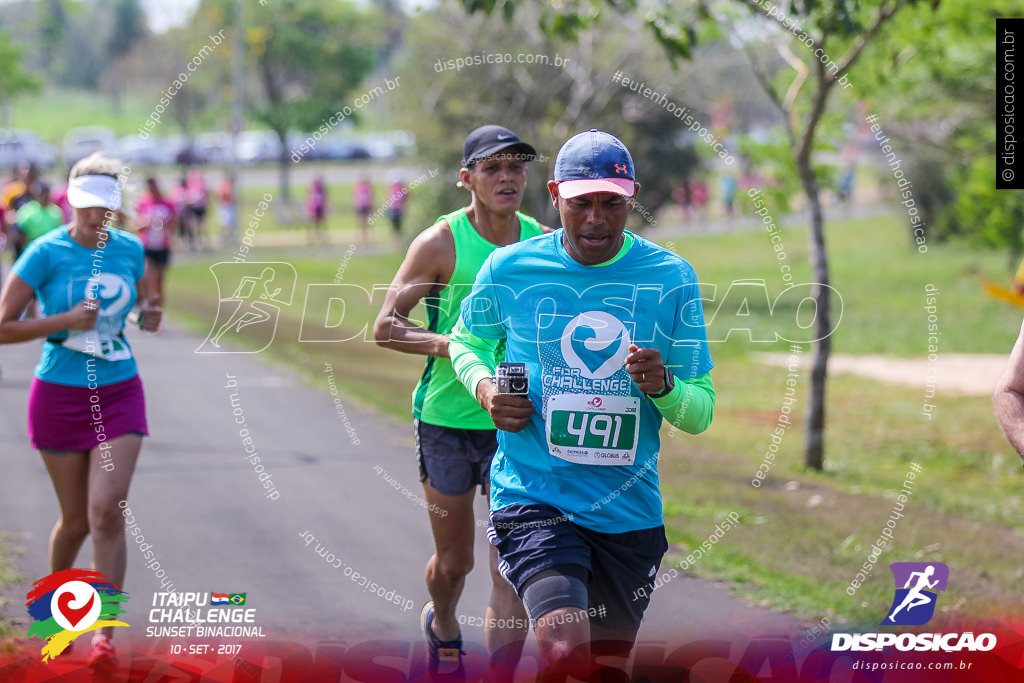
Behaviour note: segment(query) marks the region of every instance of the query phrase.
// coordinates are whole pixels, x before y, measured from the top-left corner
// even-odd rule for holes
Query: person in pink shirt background
[[[401,225],[405,207],[409,191],[407,187],[400,178],[395,178],[389,185],[387,191],[387,202],[386,202],[389,218],[391,223],[396,245],[400,245],[401,241]]]
[[[326,210],[327,212],[325,184],[322,177],[318,176],[311,183],[306,205],[307,216],[311,223],[313,230],[311,237],[311,242],[322,242],[326,244],[329,240],[325,228]]]
[[[354,187],[354,196],[353,203],[355,211],[359,217],[362,234],[362,238],[364,243],[368,242],[368,236],[369,216],[372,210],[373,202],[373,188],[368,178],[363,178],[358,181]]]
[[[63,220],[64,224],[71,223],[72,215],[71,207],[67,200],[68,183],[64,182],[59,186],[55,187],[51,193],[51,199],[52,203],[59,207],[63,215]]]
[[[182,215],[185,231],[190,247],[194,251],[200,251],[204,240],[205,222],[209,200],[209,192],[202,171],[198,169],[191,169],[188,174],[185,190],[185,209]]]
[[[147,291],[156,293],[156,305],[161,305],[164,300],[164,280],[172,248],[172,234],[177,229],[178,219],[174,204],[163,195],[155,178],[149,177],[146,181],[148,192],[139,199],[136,208],[135,226],[145,251],[145,272],[143,278],[147,285]]]

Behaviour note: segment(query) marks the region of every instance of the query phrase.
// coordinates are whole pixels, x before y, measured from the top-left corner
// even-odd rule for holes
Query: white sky
[[[150,28],[156,33],[160,33],[172,27],[183,25],[191,14],[199,4],[199,0],[141,0],[142,5],[146,11]],[[433,0],[403,0],[402,4],[409,10],[417,6],[428,7],[434,5]],[[372,4],[372,0],[354,0],[358,4]],[[257,0],[245,0],[250,3]]]
[[[149,26],[155,33],[161,33],[172,27],[184,25],[191,14],[199,4],[199,0],[140,0],[143,7],[146,12]],[[402,0],[402,4],[409,10],[418,7],[429,7],[434,4],[434,0]],[[374,0],[353,0],[358,4],[372,4]],[[0,0],[1,5],[20,0]],[[257,0],[244,0],[248,2],[254,2]]]
[[[198,5],[199,0],[141,0],[142,5],[146,11],[150,28],[157,33],[161,33],[171,27],[183,25]]]

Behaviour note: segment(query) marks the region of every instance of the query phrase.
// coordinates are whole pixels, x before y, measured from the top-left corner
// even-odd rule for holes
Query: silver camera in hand
[[[497,365],[494,381],[498,394],[527,396],[529,388],[529,373],[525,363],[518,363],[502,362]]]

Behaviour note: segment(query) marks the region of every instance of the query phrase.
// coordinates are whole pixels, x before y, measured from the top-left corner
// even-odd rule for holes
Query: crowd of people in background
[[[183,176],[171,192],[165,194],[155,176],[145,178],[145,190],[138,198],[131,212],[119,210],[114,214],[113,227],[135,231],[145,246],[146,280],[160,302],[164,297],[164,276],[177,242],[197,253],[211,244],[206,232],[206,218],[211,195],[202,171],[194,169]],[[66,180],[53,187],[42,179],[37,168],[31,164],[24,164],[13,169],[8,180],[0,186],[0,251],[7,247],[16,263],[29,244],[47,233],[71,222],[72,211],[67,199],[68,185]],[[222,234],[229,242],[235,226],[236,211],[234,190],[230,179],[225,177],[217,193]]]
[[[156,291],[162,291],[163,275],[170,262],[172,250],[183,249],[197,254],[217,245],[231,243],[237,239],[238,199],[231,179],[226,176],[215,186],[209,185],[202,170],[193,168],[180,177],[172,188],[164,188],[155,177],[146,177],[143,191],[127,213],[118,212],[117,227],[136,231],[146,248],[146,257]],[[6,245],[15,261],[33,240],[71,220],[71,209],[66,200],[67,180],[52,185],[42,180],[35,165],[25,164],[12,170],[10,177],[0,185],[0,252]],[[388,216],[396,248],[402,245],[402,225],[410,188],[395,174],[388,181],[385,192],[385,201],[378,207],[374,200],[374,187],[369,177],[362,176],[352,188],[352,207],[360,239],[364,244],[370,241],[370,229],[378,217]],[[329,240],[329,187],[323,175],[318,173],[308,185],[304,215],[310,244],[327,244]],[[220,232],[220,239],[213,235],[207,219],[214,211]]]
[[[10,178],[0,188],[0,246],[7,243],[17,261],[29,243],[70,220],[71,211],[66,199],[66,183],[55,191],[47,184],[40,180],[37,168],[31,164],[23,164],[13,169]]]
[[[374,190],[370,178],[363,176],[353,186],[352,205],[356,218],[361,240],[366,245],[370,240],[370,229],[379,215],[387,214],[391,224],[396,247],[400,247],[402,243],[401,228],[409,189],[400,177],[394,176],[387,186],[385,203],[375,211]],[[327,187],[322,175],[318,175],[310,182],[305,207],[306,218],[308,222],[310,243],[328,243],[326,224],[328,212]]]
[[[71,208],[67,201],[67,181],[52,185],[41,178],[38,170],[33,164],[24,164],[13,169],[9,178],[0,185],[0,249],[6,244],[16,260],[33,240],[71,220]],[[159,241],[152,248],[156,250],[169,250],[173,233],[191,250],[198,253],[211,243],[206,233],[206,219],[211,194],[202,171],[192,168],[170,193],[164,194],[153,176],[146,179],[146,189],[135,207],[135,219],[128,221],[138,231],[153,231]],[[226,236],[235,222],[235,197],[230,179],[225,177],[217,191],[220,227]],[[166,236],[160,234],[161,227],[154,224],[155,219],[174,225]],[[157,217],[150,216],[154,203],[164,208]],[[122,228],[126,224],[123,212],[118,213],[118,223]]]
[[[172,250],[179,248],[199,253],[216,245],[232,243],[237,239],[238,198],[231,180],[227,175],[212,190],[201,170],[193,168],[180,177],[172,189],[164,193],[155,178],[147,178],[144,192],[135,204],[133,218],[120,223],[137,231],[147,248],[147,263],[152,267],[155,288],[162,292],[163,274],[169,264]],[[9,180],[0,187],[0,250],[6,242],[15,260],[31,241],[70,220],[71,214],[66,198],[66,182],[51,185],[41,180],[35,166],[26,164],[13,170]],[[730,222],[746,213],[738,195],[751,187],[763,187],[769,180],[749,168],[737,174],[727,173],[710,177],[698,174],[679,183],[672,192],[672,202],[680,212],[679,219],[685,226],[717,218]],[[401,248],[403,241],[402,225],[411,188],[396,173],[387,179],[382,203],[375,202],[375,188],[371,178],[363,174],[352,187],[351,209],[359,240],[364,244],[371,242],[371,230],[378,219],[387,216],[396,248]],[[307,243],[315,245],[328,244],[331,224],[330,188],[323,174],[319,172],[308,184],[302,220],[307,227]],[[854,164],[849,163],[837,174],[835,191],[837,203],[849,203],[853,192]],[[207,218],[215,210],[221,239],[211,234]]]

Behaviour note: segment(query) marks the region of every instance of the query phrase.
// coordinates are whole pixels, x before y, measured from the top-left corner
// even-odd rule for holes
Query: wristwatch
[[[675,388],[675,381],[673,373],[666,367],[664,369],[664,389],[660,392],[656,394],[648,394],[648,397],[654,399],[662,398],[669,394]]]

